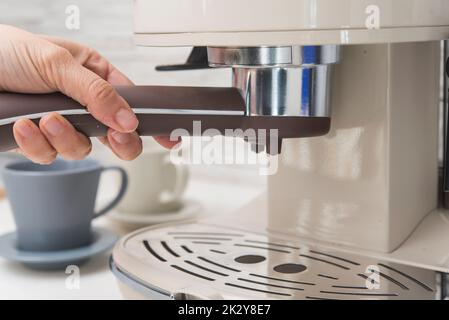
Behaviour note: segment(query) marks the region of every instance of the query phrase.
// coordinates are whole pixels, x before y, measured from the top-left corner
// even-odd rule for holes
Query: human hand
[[[63,39],[35,35],[10,26],[0,25],[0,91],[6,91],[24,93],[47,93],[59,91],[79,102],[98,120],[110,128],[106,137],[99,138],[120,158],[128,161],[136,158],[142,151],[141,139],[135,131],[139,123],[127,102],[116,93],[111,85],[132,85],[131,81],[105,59],[92,49]],[[51,163],[59,153],[64,159],[78,160],[87,156],[91,150],[91,141],[72,126],[67,120],[57,113],[52,113],[43,117],[38,126],[28,119],[21,119],[14,124],[14,136],[21,152],[32,161],[43,164]],[[170,142],[168,138],[160,137],[155,139],[165,147],[171,147],[177,142]]]

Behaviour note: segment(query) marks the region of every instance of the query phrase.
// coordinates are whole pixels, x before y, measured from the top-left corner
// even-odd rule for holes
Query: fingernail
[[[130,142],[131,140],[131,134],[126,133],[122,133],[115,131],[111,133],[112,138],[118,143],[121,144],[126,144]]]
[[[65,129],[65,127],[61,120],[59,119],[55,116],[50,116],[49,119],[48,117],[44,123],[45,130],[53,136],[57,136],[62,134]]]
[[[22,137],[27,138],[31,138],[34,134],[35,133],[34,128],[30,126],[31,125],[24,121],[19,121],[21,122],[17,123],[16,127],[15,127],[18,132]]]
[[[138,120],[134,114],[131,110],[124,108],[122,108],[116,113],[115,118],[116,121],[123,130],[129,132],[133,131],[137,128],[138,124]]]

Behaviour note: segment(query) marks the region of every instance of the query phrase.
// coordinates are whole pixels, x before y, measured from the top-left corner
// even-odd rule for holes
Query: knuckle
[[[101,56],[102,55],[95,50],[88,47],[87,52],[87,56],[86,61],[84,65],[89,66],[91,66],[95,71],[102,79],[106,79],[108,74],[110,70],[109,62]]]
[[[109,83],[104,80],[100,78],[97,78],[90,84],[89,89],[89,96],[94,99],[102,101],[106,101],[110,99],[114,96],[115,92],[113,88]]]
[[[45,60],[51,63],[59,63],[62,61],[66,61],[71,60],[72,56],[68,50],[64,48],[54,45],[47,47],[44,52],[43,55],[44,60]]]
[[[87,48],[87,54],[89,61],[97,62],[101,60],[102,58],[102,57],[99,52],[91,48]]]
[[[41,54],[41,68],[44,78],[52,80],[52,85],[56,86],[61,79],[65,71],[67,64],[71,62],[72,56],[68,50],[57,46],[49,46],[42,50],[44,51]]]

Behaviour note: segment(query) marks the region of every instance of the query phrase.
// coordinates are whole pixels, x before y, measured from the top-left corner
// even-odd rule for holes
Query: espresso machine
[[[227,88],[159,87],[117,88],[139,116],[141,135],[166,134],[179,127],[191,134],[192,121],[201,121],[203,128],[216,128],[220,134],[227,129],[267,129],[276,137],[265,141],[245,137],[256,152],[264,151],[279,158],[278,172],[268,177],[268,191],[236,212],[224,216],[146,228],[122,237],[113,251],[110,266],[125,297],[159,299],[441,299],[448,297],[449,249],[449,212],[445,210],[446,180],[446,105],[442,103],[447,93],[444,69],[446,53],[443,41],[449,38],[449,5],[445,0],[209,0],[134,0],[135,43],[140,46],[195,47],[185,64],[158,67],[160,71],[180,71],[202,68],[228,68],[232,70],[232,80]],[[28,95],[29,103],[11,109],[0,123],[1,136],[10,137],[11,125],[16,118],[27,115],[36,120],[48,111],[59,111],[88,136],[101,135],[105,129],[72,100],[54,93],[51,97]],[[16,94],[2,94],[5,108],[19,102]],[[13,138],[2,144],[3,151],[14,146]]]
[[[245,116],[314,119],[321,122],[322,131],[299,135],[282,143],[278,172],[268,177],[268,192],[229,216],[143,229],[124,237],[117,245],[112,256],[111,265],[125,296],[168,299],[442,299],[448,296],[449,250],[449,214],[445,207],[446,182],[447,103],[441,103],[447,94],[444,69],[446,54],[442,41],[449,37],[449,7],[445,1],[435,0],[276,0],[217,1],[185,0],[154,1],[138,0],[134,3],[136,44],[144,46],[195,46],[186,64],[159,68],[165,70],[226,67],[232,69],[232,87],[237,88],[244,100]],[[324,119],[330,120],[328,129]]]

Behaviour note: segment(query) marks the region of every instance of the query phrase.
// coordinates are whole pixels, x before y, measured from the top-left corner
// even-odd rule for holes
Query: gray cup
[[[3,172],[4,179],[7,195],[11,205],[17,230],[17,245],[19,250],[28,251],[53,251],[73,249],[89,245],[93,239],[91,227],[92,220],[106,213],[119,203],[125,192],[128,184],[126,172],[121,167],[103,167],[95,160],[69,161],[58,160],[50,165],[40,165],[27,161],[18,162],[7,165]],[[111,203],[98,212],[94,212],[97,193],[101,173],[107,170],[114,170],[120,172],[122,181],[118,194]]]

